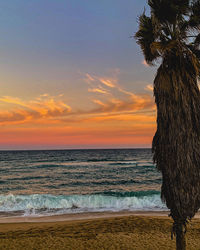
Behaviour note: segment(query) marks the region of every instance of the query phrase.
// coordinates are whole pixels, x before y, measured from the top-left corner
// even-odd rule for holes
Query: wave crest
[[[160,211],[167,210],[166,206],[162,202],[159,194],[153,193],[144,193],[140,195],[136,193],[130,192],[125,193],[121,194],[113,192],[112,193],[102,194],[80,195],[61,195],[57,196],[48,194],[19,195],[0,195],[0,213],[18,213],[25,216],[34,216],[59,214],[70,213],[92,212],[105,211],[121,211],[126,210],[133,211],[137,210],[146,211]]]

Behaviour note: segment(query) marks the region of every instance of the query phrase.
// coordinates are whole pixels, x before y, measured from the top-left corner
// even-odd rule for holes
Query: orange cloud
[[[89,82],[91,81],[95,81],[95,77],[94,79],[90,74],[87,73],[86,75],[86,79],[85,80]]]
[[[152,84],[148,84],[145,88],[145,90],[147,90],[153,92],[153,85]]]
[[[99,78],[99,80],[100,82],[108,87],[113,88],[115,87],[115,84],[113,79],[109,79]]]
[[[109,92],[109,96],[108,96],[102,100],[97,99],[93,99],[93,102],[97,104],[102,107],[101,111],[105,112],[119,111],[123,111],[130,110],[134,111],[139,109],[150,108],[150,109],[154,107],[154,102],[151,96],[147,95],[138,95],[132,92],[128,91],[121,87],[115,75],[113,78],[109,77],[100,77],[88,74],[86,74],[87,80],[87,84],[88,83],[94,87],[87,90],[90,92],[96,92],[104,94],[108,94]],[[150,83],[149,85],[147,85],[146,89],[151,90],[152,90]],[[106,89],[107,86],[110,89]],[[112,93],[111,91],[110,87],[111,89],[112,87]],[[98,87],[96,86],[98,83]]]
[[[19,105],[24,107],[28,107],[27,106],[23,101],[18,98],[7,96],[3,96],[5,97],[0,98],[0,102],[11,104],[14,104]]]
[[[112,99],[109,101],[105,102],[105,103],[99,100],[93,100],[95,104],[96,103],[99,106],[96,110],[95,108],[96,113],[99,112],[97,113],[104,112],[114,112],[118,111],[127,110],[131,108],[130,105],[132,106],[132,103],[123,102],[120,100]]]
[[[122,112],[129,111],[131,112],[140,111],[144,110],[149,109],[149,111],[155,110],[155,104],[152,98],[148,95],[138,96],[140,95],[133,95],[131,96],[125,100],[115,99],[117,98],[112,98],[104,102],[100,100],[96,99],[93,100],[93,102],[99,106],[99,107],[93,110],[93,112],[99,113],[102,112],[111,112],[109,113],[116,112]]]
[[[85,76],[86,77],[85,80],[88,84],[102,84],[102,85],[107,87],[112,88],[116,87],[116,83],[117,81],[116,77],[100,77],[93,75],[91,75],[87,73]]]
[[[0,102],[15,105],[13,110],[0,112],[0,124],[15,123],[19,123],[34,122],[39,121],[44,119],[49,121],[47,122],[49,122],[53,119],[67,114],[71,112],[71,107],[63,102],[59,100],[58,99],[57,101],[55,97],[50,97],[50,96],[46,94],[44,95],[40,95],[37,99],[26,102],[18,98],[15,98],[7,96],[0,98]]]
[[[108,94],[108,93],[105,89],[99,88],[92,88],[94,89],[89,88],[88,91],[91,92],[95,92],[103,94]]]

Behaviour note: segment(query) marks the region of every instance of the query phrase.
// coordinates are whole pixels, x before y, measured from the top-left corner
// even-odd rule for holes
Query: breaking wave
[[[33,216],[39,216],[59,214],[72,213],[90,212],[117,211],[124,211],[122,210],[134,211],[138,210],[143,211],[160,211],[167,210],[166,206],[161,201],[159,192],[155,191],[142,191],[140,192],[111,192],[86,195],[57,195],[43,194],[21,195],[15,195],[11,194],[7,195],[0,195],[0,211],[1,215],[6,214],[12,215]]]

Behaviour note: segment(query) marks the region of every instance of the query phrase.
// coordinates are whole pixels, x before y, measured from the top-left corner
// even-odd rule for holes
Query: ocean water
[[[136,210],[147,211],[154,211],[167,210],[165,205],[161,201],[160,197],[161,175],[156,169],[152,161],[151,149],[110,149],[108,150],[61,150],[39,151],[0,151],[0,216],[14,215],[27,216],[35,216],[74,213],[104,211],[132,211]]]

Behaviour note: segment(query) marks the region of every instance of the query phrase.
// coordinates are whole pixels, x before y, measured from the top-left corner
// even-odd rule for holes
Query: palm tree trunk
[[[183,229],[184,229],[184,225],[183,224],[179,222],[180,223],[176,223],[175,226],[176,242],[176,250],[186,250],[186,240],[185,233]]]

